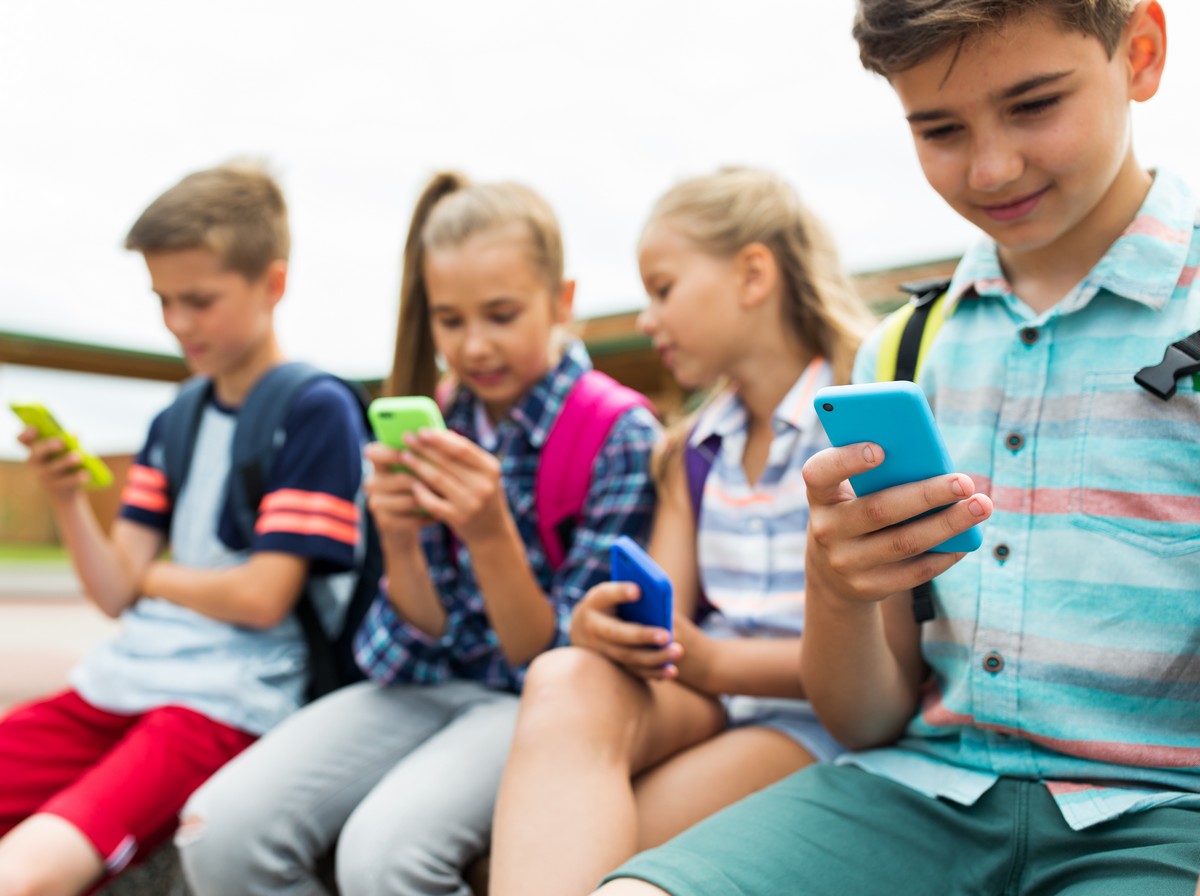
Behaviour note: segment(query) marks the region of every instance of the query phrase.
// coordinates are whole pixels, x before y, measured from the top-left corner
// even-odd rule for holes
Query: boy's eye
[[[944,124],[921,131],[919,135],[921,139],[934,142],[946,140],[958,133],[961,128],[955,124]]]
[[[505,311],[501,312],[496,312],[490,315],[492,322],[502,325],[508,324],[514,321],[518,317],[518,312],[514,311]]]
[[[1048,110],[1058,104],[1061,98],[1058,94],[1022,103],[1015,107],[1016,114],[1021,115],[1034,115]]]

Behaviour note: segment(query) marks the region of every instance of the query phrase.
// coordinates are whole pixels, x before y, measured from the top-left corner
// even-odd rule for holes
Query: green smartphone
[[[44,405],[34,402],[10,402],[10,408],[27,426],[31,426],[37,431],[39,439],[59,438],[64,444],[66,451],[76,452],[81,458],[80,467],[88,472],[89,478],[85,483],[85,487],[96,489],[105,488],[113,482],[113,474],[100,458],[84,450],[74,435],[66,431]]]
[[[374,399],[368,409],[368,414],[375,436],[381,443],[400,450],[405,449],[405,436],[423,429],[433,429],[442,430],[446,428],[440,409],[434,400],[425,396],[390,396]]]

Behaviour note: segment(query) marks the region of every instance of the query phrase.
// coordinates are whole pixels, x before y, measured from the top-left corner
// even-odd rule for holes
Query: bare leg
[[[638,851],[659,845],[706,817],[812,763],[814,758],[792,738],[776,730],[763,727],[743,727],[729,730],[670,757],[641,775],[634,781],[638,812]]]
[[[527,678],[512,749],[499,793],[492,848],[490,892],[495,896],[566,896],[589,893],[606,873],[637,852],[637,811],[632,782],[633,775],[692,745],[708,739],[724,728],[726,716],[718,701],[673,682],[644,683],[598,654],[578,648],[563,648],[537,658]]]
[[[86,891],[101,878],[104,872],[103,860],[91,843],[76,827],[58,816],[43,813],[31,816],[14,828],[0,840],[0,896],[75,896]]]

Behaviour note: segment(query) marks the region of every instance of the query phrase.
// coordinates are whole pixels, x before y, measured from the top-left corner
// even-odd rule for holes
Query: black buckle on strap
[[[1135,382],[1162,400],[1169,400],[1176,391],[1177,380],[1184,376],[1200,372],[1200,331],[1166,347],[1163,359],[1159,364],[1143,368],[1134,376]]]

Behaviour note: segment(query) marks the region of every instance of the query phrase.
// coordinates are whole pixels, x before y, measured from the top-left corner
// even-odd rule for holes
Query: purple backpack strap
[[[705,483],[721,444],[721,436],[715,433],[711,434],[698,445],[692,445],[690,432],[684,448],[684,460],[686,480],[698,536],[698,527]],[[701,587],[699,591],[695,617],[696,621],[700,621],[714,610]]]
[[[694,517],[698,523],[705,482],[721,445],[721,436],[714,433],[695,446],[691,444],[690,435],[684,449],[685,474]]]
[[[639,406],[654,412],[653,404],[642,394],[621,384],[599,371],[591,370],[583,374],[569,392],[546,438],[538,464],[535,487],[535,506],[538,533],[552,568],[557,569],[564,563],[574,525],[581,516],[591,483],[594,464],[615,423],[626,411]]]

